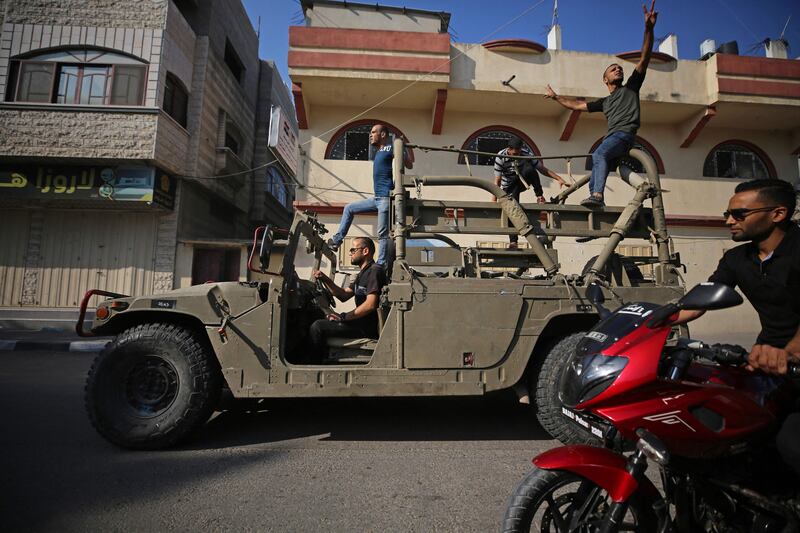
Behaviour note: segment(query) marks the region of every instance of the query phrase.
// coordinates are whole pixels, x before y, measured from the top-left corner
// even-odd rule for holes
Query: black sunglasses
[[[361,246],[363,247],[351,248],[349,249],[349,253],[351,254],[357,251],[362,249],[366,249],[368,247]]]
[[[777,208],[781,206],[771,206],[769,207],[755,208],[751,209],[743,208],[738,208],[724,211],[723,214],[724,220],[730,217],[737,221],[742,221],[749,215],[753,213],[760,212],[769,211]]]

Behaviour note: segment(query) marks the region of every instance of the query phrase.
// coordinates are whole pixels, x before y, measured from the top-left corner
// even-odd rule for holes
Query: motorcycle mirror
[[[599,285],[593,282],[588,287],[586,293],[588,299],[594,304],[600,304],[604,303],[605,299],[602,290]]]
[[[269,259],[273,245],[274,237],[273,225],[266,225],[262,234],[259,250],[259,256],[261,272],[266,272],[269,264]]]
[[[695,286],[678,301],[678,305],[681,309],[694,310],[711,310],[729,308],[743,303],[743,299],[735,290],[728,286],[720,283],[704,282]]]

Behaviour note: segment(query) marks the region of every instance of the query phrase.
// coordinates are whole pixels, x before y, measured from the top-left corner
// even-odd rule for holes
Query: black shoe
[[[331,250],[335,252],[337,252],[340,246],[340,243],[335,243],[332,238],[328,239],[326,243]]]
[[[605,204],[602,198],[599,198],[593,195],[592,195],[580,202],[580,205],[590,208],[596,208],[605,207]]]

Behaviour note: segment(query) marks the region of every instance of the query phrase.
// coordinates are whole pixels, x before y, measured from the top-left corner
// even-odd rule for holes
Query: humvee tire
[[[536,416],[541,426],[554,438],[565,444],[599,444],[598,440],[587,431],[570,422],[561,412],[561,402],[559,398],[559,391],[562,377],[567,364],[575,350],[579,341],[585,336],[586,332],[577,332],[563,338],[549,349],[540,359],[541,365],[535,374],[536,410]]]
[[[192,331],[176,325],[160,323],[150,323],[136,326],[123,331],[96,357],[89,372],[85,388],[85,404],[90,421],[97,431],[108,440],[122,447],[134,449],[154,449],[172,446],[182,440],[208,419],[218,401],[221,389],[221,376],[216,359]]]

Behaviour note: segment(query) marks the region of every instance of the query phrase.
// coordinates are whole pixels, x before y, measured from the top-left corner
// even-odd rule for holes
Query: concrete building
[[[371,194],[371,166],[366,135],[371,124],[382,121],[417,145],[462,147],[497,152],[512,133],[521,137],[534,153],[547,155],[590,154],[606,132],[604,116],[568,111],[543,96],[548,83],[560,94],[594,100],[609,94],[600,77],[608,64],[619,61],[629,74],[639,56],[639,51],[610,55],[560,49],[560,38],[550,39],[551,49],[527,39],[500,39],[480,44],[454,43],[447,34],[450,14],[366,4],[303,0],[306,26],[290,28],[288,61],[305,159],[302,181],[309,186],[298,193],[296,207],[321,211],[325,223],[335,230],[344,204]],[[658,163],[674,249],[687,265],[686,282],[691,285],[707,278],[725,249],[733,246],[720,216],[735,185],[746,178],[767,177],[797,182],[800,135],[800,61],[714,53],[705,61],[681,60],[663,51],[677,53],[677,36],[671,36],[653,56],[641,93],[642,124],[637,141]],[[492,175],[489,158],[478,160],[449,153],[417,154],[413,175]],[[707,315],[695,325],[695,332],[713,336],[729,335],[733,323],[748,342],[759,328],[752,309],[744,306]],[[587,260],[598,253],[600,243],[555,242],[564,273],[580,272]],[[575,178],[587,174],[590,167],[584,158],[548,161],[546,165],[562,175]],[[473,189],[450,190],[431,188],[422,190],[422,198],[487,200]],[[632,193],[614,174],[608,182],[606,203],[625,206]],[[635,255],[652,254],[649,241],[625,240],[621,251]],[[375,217],[358,217],[352,233],[375,234]],[[631,48],[640,46],[643,28],[629,28]],[[547,197],[557,192],[552,180],[543,177]],[[534,202],[533,192],[523,194],[523,202]],[[475,240],[460,239],[462,245],[474,245]]]
[[[125,294],[159,292],[206,281],[246,279],[246,245],[254,225],[267,221],[286,227],[290,218],[292,173],[279,163],[252,173],[247,170],[275,159],[265,141],[271,103],[289,108],[291,99],[273,64],[258,59],[258,39],[240,0],[33,0],[0,1],[0,202],[5,221],[0,230],[0,319],[6,324],[26,319],[72,321],[84,291],[92,287]]]

